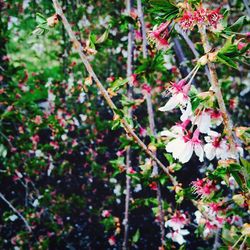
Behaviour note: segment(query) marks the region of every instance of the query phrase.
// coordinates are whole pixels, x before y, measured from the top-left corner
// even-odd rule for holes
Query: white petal
[[[181,245],[186,242],[182,235],[178,233],[176,233],[173,238],[173,241],[177,242],[180,246]]]
[[[169,130],[164,130],[166,131],[163,131],[159,134],[162,136],[170,137],[171,138],[175,138],[176,136],[177,135]]]
[[[188,101],[187,104],[186,110],[182,109],[181,110],[182,114],[180,118],[181,121],[184,121],[191,117],[193,113],[192,114],[192,109],[191,102]]]
[[[199,161],[202,162],[204,161],[204,152],[202,146],[199,144],[195,144],[194,150],[196,155],[199,157]]]
[[[216,150],[213,146],[212,143],[207,143],[206,145],[205,143],[204,149],[207,159],[211,160],[214,159],[214,158],[216,154]]]
[[[179,104],[179,100],[177,99],[175,95],[173,95],[165,105],[166,106],[164,106],[160,108],[159,107],[159,111],[164,111],[162,112],[166,111],[169,111],[173,109]]]
[[[211,123],[211,119],[210,115],[205,112],[202,113],[202,114],[197,117],[195,124],[196,124],[198,128],[201,133],[208,133],[210,130]]]
[[[185,147],[183,148],[182,149],[180,153],[178,159],[179,157],[179,161],[182,163],[185,163],[189,161],[193,153],[193,147],[192,142],[188,141],[190,142],[185,143]]]
[[[182,235],[188,235],[189,233],[189,231],[185,229],[182,229],[178,232]]]

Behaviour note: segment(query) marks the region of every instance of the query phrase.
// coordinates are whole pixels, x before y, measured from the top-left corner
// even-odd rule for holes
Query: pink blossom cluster
[[[223,202],[214,203],[216,202],[210,202],[212,203],[202,203],[198,206],[198,210],[194,213],[195,217],[195,221],[198,225],[203,227],[204,228],[203,233],[203,238],[207,238],[211,237],[218,232],[218,230],[222,228],[226,223],[233,224],[237,224],[237,225],[241,224],[241,221],[240,221],[238,216],[233,215],[233,216],[228,217],[227,213],[228,209]]]
[[[214,9],[216,10],[211,10],[200,7],[195,11],[190,11],[188,10],[184,11],[183,15],[182,16],[178,21],[178,22],[183,29],[187,30],[187,29],[191,30],[193,29],[195,25],[202,25],[200,24],[212,26],[213,28],[217,28],[219,22],[223,17],[224,16],[219,13],[220,12],[220,8]]]

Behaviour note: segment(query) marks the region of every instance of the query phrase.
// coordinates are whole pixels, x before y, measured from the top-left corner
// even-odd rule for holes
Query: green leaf
[[[122,86],[126,84],[127,82],[128,84],[128,78],[122,79],[120,78],[118,79],[112,83],[111,87],[110,87],[114,92],[119,90],[121,87]]]
[[[106,29],[108,30],[104,30],[106,31],[97,39],[95,43],[98,44],[102,43],[107,40],[109,33],[110,28]]]
[[[238,69],[237,66],[237,65],[232,59],[227,56],[223,55],[225,54],[219,53],[217,55],[217,59],[219,62],[224,64],[228,66],[233,68]]]
[[[39,24],[46,24],[47,23],[47,19],[40,13],[36,13],[36,22]]]
[[[177,163],[173,165],[173,170],[175,171],[179,171],[182,167],[182,165],[178,163]]]
[[[0,144],[0,156],[4,158],[7,156],[7,151],[3,144]]]
[[[169,163],[169,164],[173,164],[174,160],[174,159],[171,154],[165,153],[164,152],[164,156],[165,156]]]
[[[232,175],[241,189],[244,191],[243,182],[239,173],[235,172],[231,172]]]
[[[121,124],[120,120],[118,119],[114,121],[112,121],[112,125],[111,130],[115,130],[119,128]]]
[[[230,36],[232,37],[229,37],[224,45],[219,51],[219,53],[226,55],[231,55],[233,56],[238,55],[238,49],[236,44],[234,44],[233,39],[234,41],[234,36]]]
[[[237,21],[230,26],[228,27],[231,31],[236,32],[240,31],[245,23],[246,19],[246,16],[242,16],[238,19],[237,20]]]
[[[152,6],[152,10],[149,11],[157,14],[157,18],[165,21],[170,20],[171,20],[177,17],[179,13],[179,9],[173,4],[170,1],[166,0],[151,0],[150,3]]]
[[[248,174],[250,174],[250,162],[242,158],[240,158],[241,163],[243,166],[244,168],[245,166],[245,170],[246,169]]]

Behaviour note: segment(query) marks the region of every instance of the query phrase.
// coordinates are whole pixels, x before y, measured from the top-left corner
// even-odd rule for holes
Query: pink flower
[[[166,22],[161,24],[154,30],[149,32],[148,35],[152,42],[156,44],[157,49],[166,49],[169,45],[168,41],[169,35],[168,29],[169,23],[170,22]]]
[[[181,211],[176,211],[178,212],[175,212],[171,219],[170,219],[165,223],[165,227],[169,227],[173,229],[173,232],[168,233],[166,236],[174,241],[181,245],[185,242],[185,239],[182,237],[189,234],[189,231],[185,229],[183,229],[186,224],[187,226],[188,220],[185,214],[180,212]]]
[[[37,135],[35,135],[31,137],[31,140],[34,146],[36,146],[40,139],[41,138]]]
[[[106,217],[104,218],[110,217],[111,214],[109,210],[103,210],[102,213],[102,217]]]
[[[222,122],[223,120],[221,112],[217,110],[212,109],[208,109],[209,114],[210,112],[211,121],[212,125],[219,126]]]
[[[193,14],[191,12],[187,11],[185,11],[179,21],[180,26],[184,29],[188,29],[192,30],[195,24],[195,20]]]
[[[50,146],[52,146],[55,150],[59,149],[59,145],[58,142],[54,141],[52,141],[50,142]]]
[[[215,185],[212,181],[205,178],[201,179],[197,179],[197,181],[193,181],[192,183],[192,187],[193,187],[195,193],[199,195],[203,198],[207,198],[208,197],[216,190],[216,186]]]
[[[175,108],[175,107],[179,105],[186,106],[189,101],[190,100],[188,95],[190,88],[190,84],[186,84],[186,80],[182,80],[176,83],[173,83],[169,91],[172,95],[172,96],[168,101],[163,107],[159,108],[160,111],[169,111]]]
[[[193,17],[196,23],[205,23],[207,19],[207,10],[201,7],[197,9],[194,13],[194,17]]]
[[[38,115],[34,118],[33,122],[38,125],[40,125],[42,122],[42,117],[39,115]]]
[[[215,28],[217,28],[217,26],[219,22],[223,17],[224,16],[219,13],[220,9],[221,8],[218,8],[215,10],[208,11],[210,12],[207,15],[207,17],[209,24]]]
[[[116,242],[115,236],[110,236],[112,237],[109,237],[108,241],[111,246],[113,246],[117,243]]]
[[[150,94],[152,89],[148,84],[143,84],[142,87],[142,91],[146,91],[145,92]]]
[[[145,137],[147,134],[147,130],[145,128],[141,127],[140,126],[139,131],[140,136]]]
[[[137,41],[141,41],[142,40],[142,36],[140,31],[136,30],[135,31],[135,40]]]
[[[166,130],[161,132],[161,136],[164,136],[172,138],[177,138],[179,136],[183,136],[185,131],[186,131],[186,127],[189,125],[190,121],[188,118],[187,120],[185,120],[181,123],[176,123],[176,125],[172,126],[170,130]]]
[[[170,227],[174,230],[177,230],[183,228],[188,222],[188,220],[185,214],[180,212],[181,211],[176,211],[178,212],[175,212],[171,219],[165,222],[165,227]]]
[[[247,46],[247,43],[239,42],[237,46],[238,50],[241,50]]]

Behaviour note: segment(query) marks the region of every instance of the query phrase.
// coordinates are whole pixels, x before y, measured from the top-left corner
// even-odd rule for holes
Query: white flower
[[[74,117],[73,118],[74,123],[78,128],[80,125],[80,124],[78,120]]]
[[[137,184],[134,189],[134,192],[138,192],[142,190],[142,188],[141,184]]]
[[[215,132],[212,133],[215,135],[207,136],[205,137],[205,141],[208,142],[204,147],[205,154],[208,159],[211,160],[215,158],[224,160],[228,158],[228,146],[225,139],[221,139],[219,134]]]
[[[35,207],[39,206],[39,200],[37,198],[32,204],[33,207]]]
[[[173,83],[169,91],[172,95],[172,96],[168,101],[163,107],[159,108],[160,111],[169,111],[173,109],[179,105],[184,106],[185,106],[190,102],[189,100],[188,93],[190,89],[190,84],[186,84],[186,80],[182,80],[177,83]]]
[[[121,194],[121,186],[122,185],[118,184],[116,185],[115,186],[115,187],[113,191],[116,196],[120,196]]]
[[[79,115],[82,122],[86,121],[87,117],[86,115],[81,114]]]
[[[61,137],[61,138],[63,141],[67,140],[68,137],[67,134],[63,134]]]
[[[179,230],[169,233],[165,236],[168,236],[166,237],[171,239],[175,242],[176,242],[180,245],[181,245],[187,241],[182,237],[189,234],[189,231],[185,229],[179,229]]]
[[[80,103],[83,103],[84,102],[86,98],[86,94],[84,92],[80,93],[80,94],[78,99]]]
[[[199,139],[199,131],[197,128],[194,133],[192,138],[191,139],[189,135],[184,136],[180,135],[171,141],[166,145],[166,151],[172,153],[174,158],[179,160],[181,163],[185,163],[189,161],[191,158],[194,151],[197,156],[198,156],[200,161],[204,161],[204,153],[202,145],[200,140]]]
[[[35,156],[39,158],[42,157],[44,157],[44,153],[40,150],[39,149],[35,151]]]

